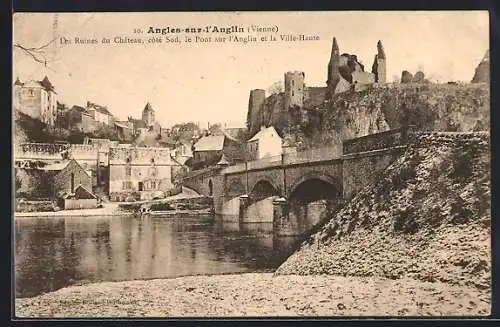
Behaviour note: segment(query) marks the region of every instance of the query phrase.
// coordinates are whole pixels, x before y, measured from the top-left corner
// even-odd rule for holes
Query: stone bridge
[[[365,186],[376,181],[380,175],[405,149],[413,133],[413,129],[397,129],[344,141],[342,147],[338,146],[314,149],[226,167],[216,167],[192,172],[184,178],[184,185],[202,194],[214,197],[215,212],[222,215],[224,219],[245,223],[256,222],[273,222],[275,231],[281,235],[295,235],[305,233],[320,222],[328,218]]]

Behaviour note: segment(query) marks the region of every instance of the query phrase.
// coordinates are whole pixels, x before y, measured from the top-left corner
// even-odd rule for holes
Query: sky
[[[18,76],[22,82],[33,79],[40,80],[46,75],[55,86],[59,101],[69,105],[85,105],[88,100],[105,106],[121,120],[128,116],[139,117],[147,102],[151,104],[161,125],[167,127],[179,122],[198,121],[202,127],[209,123],[224,122],[229,127],[244,126],[248,107],[248,97],[251,89],[266,89],[275,82],[283,80],[285,71],[304,71],[306,86],[325,86],[332,39],[336,37],[341,53],[356,54],[367,70],[371,70],[378,40],[382,41],[386,54],[388,80],[399,79],[403,69],[414,73],[421,69],[433,81],[446,82],[451,80],[469,82],[489,46],[489,20],[487,11],[371,12],[229,12],[223,13],[205,12],[193,13],[15,13],[13,20],[13,42],[26,47],[38,47],[55,40],[44,51],[48,60],[46,68],[17,47],[13,47],[13,82]],[[245,32],[232,35],[257,37],[258,42],[219,43],[215,42],[119,44],[113,42],[114,37],[135,37],[134,28],[143,30],[142,38],[173,36],[144,33],[150,28],[223,26],[243,26]],[[96,38],[100,43],[103,37],[111,39],[111,44],[60,44],[61,36],[74,42],[74,38]],[[315,35],[319,40],[296,42],[279,42],[279,35]],[[277,33],[246,32],[253,25],[278,28]],[[278,40],[261,42],[259,38],[273,34]],[[228,34],[211,34],[212,38]],[[186,33],[179,33],[180,39],[184,39]]]

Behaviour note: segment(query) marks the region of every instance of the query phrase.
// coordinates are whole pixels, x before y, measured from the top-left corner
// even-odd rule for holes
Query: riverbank
[[[131,215],[135,212],[121,208],[127,205],[140,206],[143,204],[162,203],[171,200],[184,200],[195,199],[202,196],[187,188],[183,188],[182,192],[176,195],[153,201],[120,202],[108,202],[102,203],[103,207],[101,208],[85,209],[65,210],[41,212],[14,212],[15,218],[36,217],[49,217],[86,216],[116,216]],[[207,214],[208,210],[176,210],[171,212],[153,213],[157,216],[162,215],[174,215],[178,214],[185,215]]]
[[[109,202],[107,203],[103,203],[103,208],[86,209],[64,210],[57,211],[53,212],[14,212],[15,218],[40,217],[56,217],[79,216],[111,216],[128,215],[132,213],[124,211],[119,208],[118,203]]]
[[[322,275],[312,276],[299,276],[295,275],[275,276],[271,273],[251,273],[235,275],[191,276],[172,279],[161,279],[142,281],[108,282],[69,287],[35,297],[16,299],[15,307],[16,317],[217,317],[269,317],[396,316],[486,316],[490,314],[490,294],[473,287],[456,286],[439,282],[424,282],[408,278],[394,280],[369,277],[347,277]]]

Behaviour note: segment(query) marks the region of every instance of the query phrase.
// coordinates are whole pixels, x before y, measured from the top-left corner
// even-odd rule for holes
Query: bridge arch
[[[226,196],[233,197],[239,196],[245,194],[245,188],[243,184],[238,179],[234,179],[232,180],[231,180],[227,187],[225,194]]]
[[[323,173],[311,172],[300,177],[291,185],[287,194],[288,199],[301,200],[307,202],[313,201],[321,199],[334,198],[338,198],[342,196],[342,183],[338,179]]]
[[[265,198],[272,196],[281,196],[281,190],[271,178],[267,177],[263,177],[256,181],[249,189],[249,195],[251,199],[257,200]]]

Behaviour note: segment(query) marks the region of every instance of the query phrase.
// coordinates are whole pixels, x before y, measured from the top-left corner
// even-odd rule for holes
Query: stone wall
[[[364,136],[347,140],[343,142],[342,149],[343,154],[357,153],[362,152],[378,150],[407,144],[408,138],[412,137],[415,131],[415,125],[408,128],[400,128],[378,133]]]
[[[68,148],[68,145],[64,144],[40,143],[23,143],[14,148],[14,157],[17,159],[22,159],[45,160],[60,160],[64,158],[61,154],[64,150]]]
[[[304,102],[304,94],[305,84],[304,82],[305,76],[304,72],[294,71],[285,73],[284,79],[284,83],[285,103],[284,102],[285,109],[294,106],[302,107]]]
[[[365,187],[377,181],[384,170],[402,154],[406,148],[405,146],[400,146],[389,149],[384,149],[361,153],[354,153],[344,156],[342,168],[343,188],[343,200],[349,200],[358,192]]]

